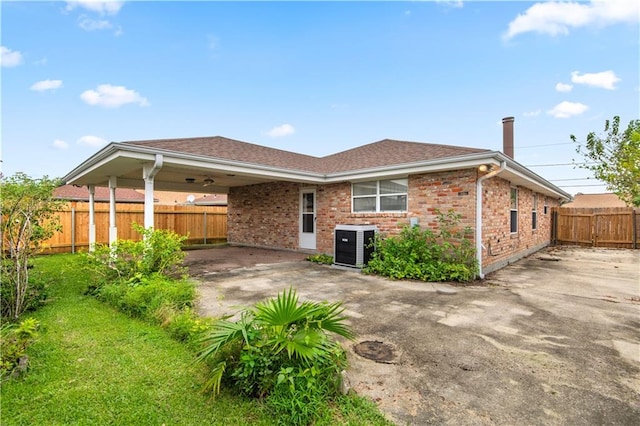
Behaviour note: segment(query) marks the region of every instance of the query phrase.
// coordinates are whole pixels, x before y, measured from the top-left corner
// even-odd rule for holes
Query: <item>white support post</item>
[[[159,154],[156,154],[154,164],[145,164],[143,167],[143,177],[145,186],[144,191],[145,198],[144,207],[144,225],[145,229],[154,228],[154,180],[155,176],[161,168],[163,164],[163,156]]]
[[[117,176],[110,176],[109,179],[110,201],[109,216],[109,245],[113,245],[117,240],[116,210],[116,198]]]
[[[92,252],[95,250],[96,238],[95,212],[95,185],[88,185],[89,195],[89,251]]]

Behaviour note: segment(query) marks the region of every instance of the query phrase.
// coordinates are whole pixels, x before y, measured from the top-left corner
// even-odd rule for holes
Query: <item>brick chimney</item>
[[[514,157],[514,117],[506,117],[502,119],[503,127],[503,153],[507,156],[513,159]]]

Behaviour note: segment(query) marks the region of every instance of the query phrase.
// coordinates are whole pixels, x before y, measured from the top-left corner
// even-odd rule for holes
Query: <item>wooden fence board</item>
[[[227,206],[154,206],[154,228],[171,230],[181,235],[188,235],[187,244],[198,244],[225,241],[227,236]],[[89,246],[89,204],[82,202],[73,202],[57,214],[63,229],[43,244],[45,251],[53,253],[87,250]],[[133,223],[144,224],[144,206],[133,204],[117,204],[116,209],[116,223],[118,234],[118,239],[140,240],[142,236],[131,228]],[[109,236],[109,203],[95,203],[96,243],[108,244]]]
[[[638,231],[640,224],[640,209],[626,208],[555,208],[556,223],[553,229],[552,241],[561,244],[583,245],[587,246],[617,248],[636,248],[640,247]]]

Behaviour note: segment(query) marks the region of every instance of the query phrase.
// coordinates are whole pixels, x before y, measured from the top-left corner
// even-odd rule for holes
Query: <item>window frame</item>
[[[538,194],[534,192],[532,202],[532,229],[533,231],[537,230],[538,210]]]
[[[510,222],[509,220],[510,227],[510,234],[518,234],[518,200],[518,188],[514,187],[510,187]],[[514,205],[514,199],[515,201],[515,208]],[[514,196],[515,193],[515,198]]]
[[[408,210],[408,178],[397,178],[393,179],[384,179],[353,182],[351,184],[351,212],[355,214],[362,213],[406,213]],[[390,197],[397,197],[400,196],[405,196],[405,204],[403,209],[399,210],[381,210],[381,198]],[[404,183],[406,188],[406,192],[388,193],[381,193],[381,182],[390,181],[397,181],[401,179]],[[355,210],[355,199],[365,199],[367,198],[375,198],[375,210]],[[372,183],[375,182],[375,194],[355,195],[354,186],[361,184]]]

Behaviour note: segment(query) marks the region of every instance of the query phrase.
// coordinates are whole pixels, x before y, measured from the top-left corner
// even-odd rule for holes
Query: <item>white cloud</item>
[[[12,67],[20,65],[22,63],[23,59],[21,52],[17,51],[13,51],[5,46],[0,46],[0,63],[2,67]]]
[[[86,31],[105,30],[113,28],[113,26],[110,21],[104,20],[95,20],[90,18],[85,15],[83,15],[78,18],[78,23],[79,27]]]
[[[83,146],[98,147],[105,145],[108,142],[104,139],[96,136],[90,135],[85,135],[87,136],[83,136],[77,140],[78,144]]]
[[[571,72],[571,79],[574,84],[582,84],[594,87],[612,90],[616,89],[615,84],[622,80],[611,70],[595,73],[589,73],[581,74],[577,71]]]
[[[101,15],[116,15],[125,3],[122,1],[107,1],[85,0],[77,0],[75,1],[67,1],[66,11],[70,11],[78,7],[87,10],[98,13]]]
[[[453,8],[461,8],[465,5],[464,4],[463,0],[435,0],[436,3],[442,4],[448,7]]]
[[[52,144],[53,148],[60,150],[65,150],[69,148],[69,144],[63,140],[55,139]]]
[[[542,110],[534,110],[536,111],[525,112],[523,113],[524,117],[535,117],[540,115],[541,111]],[[503,124],[501,123],[500,123],[501,125]]]
[[[555,36],[568,34],[571,29],[587,26],[603,26],[615,24],[621,22],[635,22],[640,21],[640,3],[636,0],[616,0],[592,1],[586,3],[572,2],[552,2],[536,3],[509,23],[508,29],[502,37],[509,39],[523,33],[534,32]]]
[[[555,87],[555,90],[559,92],[569,92],[573,89],[573,85],[564,83],[557,83]]]
[[[556,118],[569,118],[573,116],[581,114],[588,110],[588,106],[577,102],[573,102],[563,101],[552,109],[546,112]]]
[[[30,90],[37,91],[39,91],[54,90],[59,88],[62,87],[62,80],[50,80],[49,79],[45,80],[39,81],[33,84],[30,88]]]
[[[117,108],[123,105],[132,103],[141,106],[146,106],[150,105],[147,99],[135,91],[122,86],[115,86],[108,84],[101,84],[94,90],[87,90],[80,95],[81,99],[88,104],[94,106],[102,106],[108,108]]]
[[[268,131],[267,134],[268,135],[272,137],[281,137],[293,134],[295,133],[295,129],[292,125],[288,124],[282,124],[284,125],[277,126]]]

